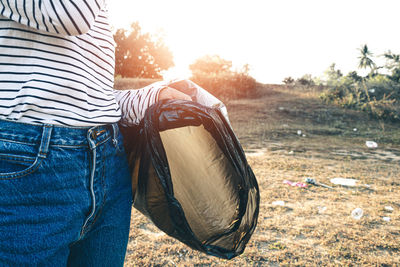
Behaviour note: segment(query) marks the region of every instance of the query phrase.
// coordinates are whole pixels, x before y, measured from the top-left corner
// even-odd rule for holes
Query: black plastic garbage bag
[[[221,258],[230,259],[242,253],[256,226],[259,209],[259,191],[256,179],[246,160],[244,153],[228,122],[218,109],[206,107],[194,102],[179,100],[168,100],[159,102],[147,109],[145,117],[137,128],[132,127],[123,129],[128,157],[131,166],[134,195],[134,206],[151,219],[156,226],[167,234],[179,240],[192,248]]]

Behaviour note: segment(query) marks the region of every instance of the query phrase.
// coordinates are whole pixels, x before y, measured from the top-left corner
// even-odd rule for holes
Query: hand
[[[167,88],[161,89],[161,90],[158,97],[158,100],[173,99],[177,99],[190,101],[192,100],[190,96],[177,90],[170,87],[165,87]]]

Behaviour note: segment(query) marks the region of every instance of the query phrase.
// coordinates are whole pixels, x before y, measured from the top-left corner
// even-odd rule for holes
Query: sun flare
[[[250,74],[262,82],[281,82],[287,76],[300,77],[305,74],[320,75],[333,63],[345,72],[357,69],[357,48],[366,42],[377,53],[383,53],[387,50],[397,48],[400,41],[396,34],[397,16],[396,12],[400,7],[400,1],[388,0],[384,5],[369,1],[354,0],[350,2],[345,0],[325,1],[312,0],[302,1],[285,0],[279,1],[245,0],[210,0],[198,1],[190,0],[184,1],[174,0],[166,1],[160,0],[132,1],[113,0],[109,5],[111,21],[115,28],[127,27],[134,21],[138,21],[145,32],[154,33],[161,30],[165,33],[165,42],[174,54],[175,69],[170,71],[174,75],[188,76],[188,65],[198,58],[208,54],[216,54],[239,65],[250,64]]]

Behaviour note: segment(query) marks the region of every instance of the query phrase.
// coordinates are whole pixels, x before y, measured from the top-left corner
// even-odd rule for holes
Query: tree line
[[[158,36],[154,36],[143,32],[138,22],[133,22],[129,30],[123,29],[118,29],[113,36],[116,43],[115,60],[115,75],[123,77],[159,78],[161,77],[161,71],[166,70],[174,66],[173,57],[172,53],[164,42],[162,37]]]
[[[153,35],[143,32],[138,22],[133,22],[129,30],[123,29],[119,29],[115,32],[114,37],[116,44],[115,76],[125,78],[162,78],[161,73],[166,70],[174,66],[173,55],[161,36]],[[249,74],[249,65],[245,65],[241,68],[234,70],[232,62],[217,55],[205,55],[195,60],[189,67],[192,74],[191,80],[192,80],[218,97],[225,98],[234,98],[251,96],[255,94],[256,82]]]
[[[287,77],[283,81],[286,85],[291,86],[303,87],[318,86],[325,89],[320,96],[322,100],[328,103],[333,103],[345,108],[356,109],[364,111],[376,118],[384,120],[400,121],[400,54],[395,54],[390,50],[378,56],[385,59],[384,64],[379,66],[376,62],[376,58],[366,43],[358,49],[359,53],[358,58],[358,68],[367,70],[367,75],[361,75],[355,70],[351,71],[345,76],[341,70],[336,68],[335,62],[325,71],[323,77],[314,78],[310,75],[306,75],[296,80],[291,77]]]

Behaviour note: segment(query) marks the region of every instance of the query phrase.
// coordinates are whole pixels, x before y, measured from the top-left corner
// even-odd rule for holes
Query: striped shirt
[[[138,124],[146,109],[157,100],[160,86],[151,86],[137,90],[113,90],[114,75],[115,45],[107,16],[105,0],[0,0],[0,119],[39,124],[44,123],[72,126],[92,126],[117,122],[122,118],[122,124]]]

